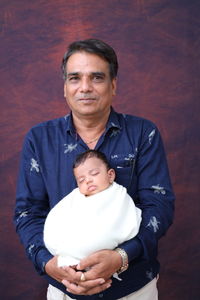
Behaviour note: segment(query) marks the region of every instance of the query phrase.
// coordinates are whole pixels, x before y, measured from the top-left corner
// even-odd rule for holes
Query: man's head
[[[118,66],[116,54],[112,48],[103,42],[98,40],[89,39],[84,41],[75,42],[70,45],[68,51],[64,56],[63,63],[63,69],[65,82],[64,83],[64,96],[66,99],[68,105],[72,112],[75,126],[76,126],[76,122],[85,119],[90,119],[91,121],[104,119],[108,118],[113,99],[116,93],[116,79]]]
[[[86,196],[92,195],[102,191],[109,187],[113,182],[115,178],[115,173],[114,169],[110,168],[109,164],[104,154],[98,151],[94,150],[89,150],[85,152],[78,155],[74,163],[73,167],[74,173],[80,192]]]
[[[75,41],[69,45],[68,50],[64,55],[62,63],[63,78],[66,80],[66,65],[68,60],[71,55],[77,52],[85,52],[97,55],[103,59],[108,62],[109,66],[110,76],[111,80],[117,77],[118,67],[118,63],[116,54],[113,48],[104,42],[100,40],[96,39],[87,39],[85,40]]]

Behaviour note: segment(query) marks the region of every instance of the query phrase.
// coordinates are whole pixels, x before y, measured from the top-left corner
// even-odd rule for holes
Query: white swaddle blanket
[[[75,189],[58,203],[50,212],[47,217],[44,228],[44,241],[47,248],[52,254],[58,256],[58,266],[66,266],[78,264],[81,259],[99,250],[106,249],[114,249],[120,244],[134,237],[138,232],[141,220],[141,210],[135,207],[134,203],[130,196],[126,193],[126,188],[114,182],[109,188],[101,192],[91,196],[85,196],[81,194],[78,188]]]

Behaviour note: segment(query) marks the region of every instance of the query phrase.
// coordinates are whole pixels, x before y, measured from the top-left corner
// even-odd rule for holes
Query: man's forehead
[[[109,65],[107,61],[101,57],[96,54],[84,52],[74,52],[69,58],[66,64],[66,71],[73,72],[77,72],[82,68],[90,70],[92,72],[100,71],[104,70],[104,71],[109,69]],[[73,70],[76,69],[78,70]]]

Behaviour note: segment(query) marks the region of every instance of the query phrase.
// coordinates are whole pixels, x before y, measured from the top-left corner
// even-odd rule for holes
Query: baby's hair
[[[78,155],[75,160],[73,165],[73,169],[77,168],[79,165],[83,164],[86,160],[86,159],[95,157],[99,159],[104,163],[107,168],[108,171],[111,168],[107,159],[104,153],[101,152],[96,150],[90,150],[92,149],[88,150]]]

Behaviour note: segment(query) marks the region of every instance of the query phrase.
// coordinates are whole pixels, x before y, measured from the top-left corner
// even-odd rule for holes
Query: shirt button
[[[103,293],[100,293],[99,296],[99,298],[103,298],[104,294],[103,296]]]

